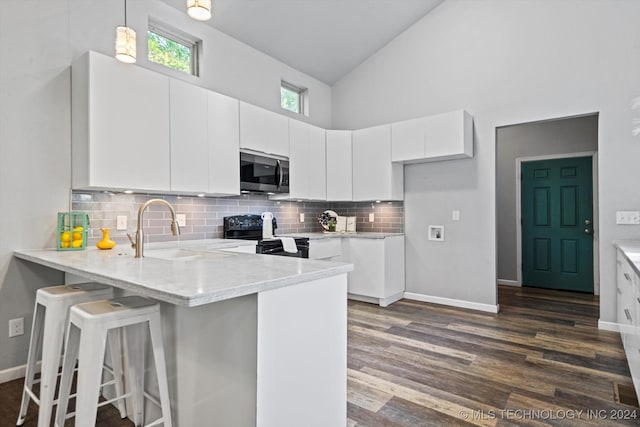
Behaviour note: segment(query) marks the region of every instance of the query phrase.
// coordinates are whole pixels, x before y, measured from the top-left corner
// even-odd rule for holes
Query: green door
[[[522,163],[521,207],[522,223],[522,263],[523,285],[528,286],[593,293],[593,228],[592,157],[576,157]]]

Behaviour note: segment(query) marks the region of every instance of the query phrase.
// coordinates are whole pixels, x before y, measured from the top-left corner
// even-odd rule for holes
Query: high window
[[[307,92],[307,90],[284,81],[281,81],[281,107],[289,111],[300,114],[304,114],[305,97]]]
[[[200,42],[189,36],[156,23],[150,23],[147,35],[148,45],[148,59],[153,62],[163,65],[167,67],[197,76],[199,74],[198,65],[198,55]]]

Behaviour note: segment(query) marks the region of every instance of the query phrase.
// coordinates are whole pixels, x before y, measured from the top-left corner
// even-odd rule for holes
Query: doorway
[[[521,162],[521,212],[521,227],[522,282],[523,286],[593,293],[593,220],[592,157],[569,157],[563,158]]]
[[[586,115],[507,125],[496,128],[496,182],[497,260],[498,285],[523,286],[522,260],[521,205],[520,197],[521,187],[520,175],[522,163],[576,157],[588,157],[592,163],[593,217],[594,233],[591,238],[593,242],[593,292],[599,295],[599,282],[597,241],[598,237],[598,213],[597,209],[598,185],[597,169],[598,131],[598,113]],[[572,267],[565,264],[566,269]]]

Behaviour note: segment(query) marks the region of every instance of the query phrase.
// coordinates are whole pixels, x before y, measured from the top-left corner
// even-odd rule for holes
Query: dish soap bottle
[[[101,228],[101,230],[103,234],[102,240],[96,243],[96,246],[100,249],[111,249],[116,246],[116,243],[112,240],[110,239],[109,234],[110,229],[108,228]]]

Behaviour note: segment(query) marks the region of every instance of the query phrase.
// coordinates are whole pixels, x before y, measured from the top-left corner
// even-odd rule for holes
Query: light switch
[[[125,215],[118,215],[117,217],[116,226],[116,230],[127,230],[127,216]]]
[[[305,214],[304,213],[300,213],[299,215],[299,219],[300,223],[304,223],[305,218]]]
[[[176,221],[180,227],[185,227],[186,225],[186,214],[176,214]]]
[[[375,221],[375,217],[374,213],[370,213],[369,216],[369,222],[373,222]]]
[[[452,213],[452,221],[459,221],[460,219],[460,211],[458,210],[453,210]]]
[[[640,225],[640,211],[616,211],[616,224],[623,225]]]

